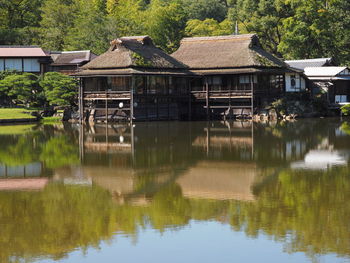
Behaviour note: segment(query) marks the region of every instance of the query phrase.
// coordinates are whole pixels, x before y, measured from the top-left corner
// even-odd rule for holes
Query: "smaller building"
[[[293,60],[287,60],[285,61],[288,65],[292,67],[300,70],[304,70],[307,67],[319,67],[332,66],[336,66],[332,58],[316,58],[314,59]]]
[[[47,53],[50,55],[53,62],[51,63],[49,67],[49,71],[59,72],[65,74],[70,74],[75,73],[79,71],[79,67],[81,67],[91,61],[98,56],[89,50],[84,50],[82,51],[51,51]]]
[[[312,83],[313,93],[315,94],[322,93],[326,93],[329,104],[335,106],[343,104],[350,102],[350,72],[349,68],[345,67],[335,67],[330,66],[328,67],[305,67],[305,74]]]
[[[40,47],[36,46],[0,46],[0,71],[10,70],[22,72],[26,72],[38,74],[44,74],[46,66],[50,63],[51,59]]]

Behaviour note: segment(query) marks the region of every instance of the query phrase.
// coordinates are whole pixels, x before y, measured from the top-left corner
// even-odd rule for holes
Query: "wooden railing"
[[[104,92],[84,92],[84,100],[119,100],[117,99],[122,100],[130,99],[130,92],[108,92],[107,94]]]
[[[244,98],[248,99],[252,97],[252,92],[250,91],[210,91],[208,94],[209,98],[229,98],[233,99],[238,98]],[[207,92],[205,91],[194,91],[192,92],[191,92],[193,97],[194,97],[197,99],[206,99],[207,96]]]

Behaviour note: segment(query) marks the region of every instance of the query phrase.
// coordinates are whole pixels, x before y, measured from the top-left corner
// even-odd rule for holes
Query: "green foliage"
[[[40,44],[43,48],[53,50],[68,50],[90,49],[99,54],[105,51],[108,47],[110,40],[117,37],[135,35],[149,35],[154,38],[155,44],[169,52],[173,51],[178,47],[180,39],[184,36],[196,36],[230,34],[234,31],[234,25],[238,22],[240,33],[257,33],[264,47],[278,56],[291,59],[333,56],[336,62],[345,65],[350,63],[350,51],[348,43],[350,42],[350,2],[346,0],[312,0],[308,1],[302,0],[85,0],[14,0],[12,1],[2,1],[0,5],[0,44]]]
[[[40,22],[40,35],[41,37],[40,42],[42,47],[47,49],[54,50],[63,50],[65,43],[65,37],[68,33],[69,29],[73,27],[76,14],[77,10],[76,1],[72,0],[45,0],[43,3],[41,10],[42,10],[42,19]]]
[[[43,89],[45,93],[47,99],[51,105],[64,106],[74,106],[78,89],[78,85],[77,80],[70,77],[57,72],[49,72],[44,75],[44,78],[40,81],[40,85]]]
[[[213,19],[206,19],[202,21],[197,19],[193,19],[195,20],[189,20],[187,23],[185,31],[187,36],[211,36],[228,35],[233,33],[234,26],[232,22],[229,20],[225,20],[220,23],[217,21]]]
[[[343,105],[341,108],[341,111],[343,115],[348,116],[350,115],[350,104],[345,104],[347,105]]]
[[[159,0],[152,0],[149,8],[146,12],[147,16],[153,18],[146,22],[146,32],[150,35],[157,45],[166,51],[170,53],[174,51],[179,47],[180,41],[184,35],[184,31],[186,23],[186,15],[183,6],[180,1],[169,1],[169,4],[165,1]]]
[[[185,9],[187,14],[188,14],[188,19],[193,20],[193,19],[200,20],[213,19],[217,21],[222,21],[226,18],[228,10],[224,3],[222,1],[216,0],[185,0],[183,1],[184,9]]]
[[[12,103],[17,104],[25,104],[23,105],[31,104],[35,104],[41,91],[38,82],[38,77],[31,73],[25,73],[21,74],[10,74],[1,80],[0,81],[0,97],[7,97]]]

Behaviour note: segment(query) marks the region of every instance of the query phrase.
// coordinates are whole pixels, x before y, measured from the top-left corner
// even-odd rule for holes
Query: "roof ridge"
[[[227,40],[240,40],[244,41],[253,39],[256,35],[257,34],[244,34],[240,35],[226,35],[216,36],[192,37],[187,37],[182,39],[181,42],[186,42],[203,41],[208,41]]]

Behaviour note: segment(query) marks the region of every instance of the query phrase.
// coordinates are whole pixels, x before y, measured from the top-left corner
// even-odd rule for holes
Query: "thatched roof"
[[[116,39],[112,41],[109,50],[81,68],[90,70],[109,69],[142,68],[172,69],[184,69],[187,67],[176,60],[154,45],[151,38],[148,36],[134,36],[130,37],[124,37]]]
[[[188,66],[193,70],[236,68],[244,68],[251,67],[255,68],[259,67],[266,68],[287,68],[287,65],[282,61],[264,50],[260,45],[257,36],[254,34],[246,34],[244,35],[233,35],[209,37],[202,37],[184,38],[178,50],[171,55],[175,58]]]

